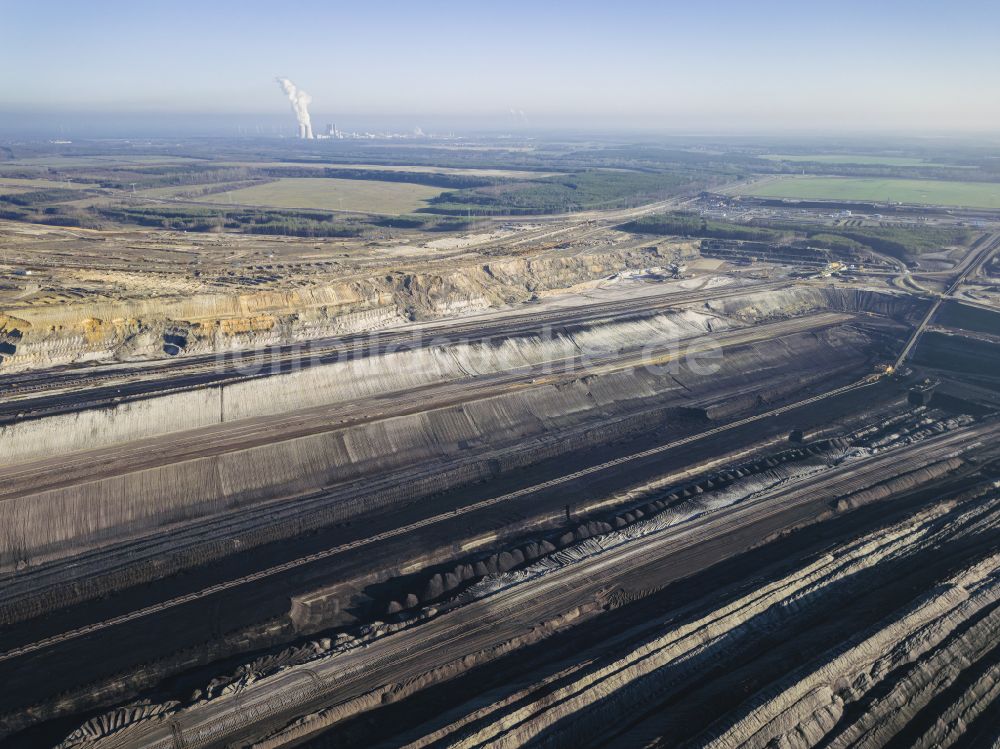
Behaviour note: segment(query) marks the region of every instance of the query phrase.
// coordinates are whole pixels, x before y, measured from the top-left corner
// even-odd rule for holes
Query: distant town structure
[[[323,133],[316,135],[317,139],[343,139],[345,134],[338,130],[335,124],[330,124],[328,123]]]

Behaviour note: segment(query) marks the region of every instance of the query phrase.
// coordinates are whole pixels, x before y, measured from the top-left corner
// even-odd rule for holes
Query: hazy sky
[[[248,117],[287,114],[288,105],[272,78],[285,74],[313,96],[316,119],[349,125],[352,117],[403,115],[418,120],[477,122],[497,128],[512,127],[511,109],[524,111],[528,126],[628,127],[679,130],[841,129],[1000,130],[1000,44],[1000,1],[953,0],[949,2],[724,0],[567,2],[357,2],[175,0],[171,2],[47,0],[0,0],[0,118],[68,112],[191,113]]]

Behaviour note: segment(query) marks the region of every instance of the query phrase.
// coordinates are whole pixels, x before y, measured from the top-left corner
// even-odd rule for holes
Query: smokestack
[[[310,96],[299,88],[287,78],[278,77],[276,80],[288,98],[298,122],[298,134],[300,139],[314,139],[308,107],[312,100]]]

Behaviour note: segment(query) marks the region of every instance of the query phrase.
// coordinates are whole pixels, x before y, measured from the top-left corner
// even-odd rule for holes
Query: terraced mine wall
[[[563,662],[557,678],[539,668],[530,680],[516,678],[486,694],[460,695],[464,706],[444,715],[431,712],[413,718],[422,725],[391,740],[412,747],[439,745],[532,747],[654,744],[714,747],[867,746],[989,746],[992,742],[960,741],[987,733],[998,695],[995,641],[998,559],[975,540],[984,527],[996,528],[996,496],[962,504],[946,502],[860,537],[836,540],[827,553],[795,561],[787,570],[712,607],[618,629],[573,664]],[[303,720],[258,745],[276,747],[310,733]],[[310,717],[333,726],[349,709],[337,708]],[[365,710],[378,706],[370,696]]]
[[[919,317],[920,305],[902,294],[828,286],[753,293],[731,299],[709,302],[697,307],[609,325],[579,327],[545,339],[540,336],[521,336],[489,344],[473,344],[390,353],[376,358],[356,359],[234,384],[125,403],[110,407],[23,421],[0,427],[0,465],[131,441],[160,434],[330,404],[349,402],[453,379],[493,374],[580,354],[595,355],[642,343],[660,343],[688,339],[711,331],[832,309],[845,312],[863,312],[909,322]]]
[[[801,266],[824,266],[836,260],[851,264],[863,265],[885,265],[884,261],[864,252],[816,247],[800,247],[792,245],[750,241],[707,239],[701,242],[701,254],[705,257],[721,259],[738,265],[761,261]]]
[[[640,368],[581,378],[561,385],[542,385],[445,408],[337,429],[310,436],[130,473],[88,483],[5,500],[0,505],[0,526],[6,529],[0,548],[5,567],[74,553],[180,523],[200,520],[287,496],[282,514],[293,512],[299,497],[325,487],[362,485],[370,489],[355,502],[339,503],[328,520],[384,509],[401,500],[429,494],[565,452],[650,428],[648,415],[668,408],[702,406],[718,415],[768,399],[786,397],[809,384],[851,380],[870,363],[869,339],[857,330],[842,327],[790,335],[729,350],[711,378],[682,369],[672,374]],[[747,382],[754,382],[752,402],[727,404],[727,395],[746,390]],[[370,491],[382,476],[392,479],[383,491]],[[304,523],[324,520],[315,512]],[[421,466],[421,475],[413,475],[411,466]]]
[[[920,365],[948,371],[985,382],[992,383],[991,387],[996,388],[1000,371],[1000,355],[996,342],[977,338],[961,334],[932,330],[926,332],[921,338],[913,354],[913,363]]]
[[[610,250],[570,255],[542,254],[532,257],[468,262],[445,271],[391,272],[348,280],[333,279],[310,287],[285,290],[261,290],[243,294],[226,293],[11,308],[0,313],[0,369],[9,370],[37,368],[94,359],[162,358],[169,355],[202,354],[250,347],[275,345],[378,328],[416,318],[428,318],[490,308],[529,299],[536,294],[570,287],[627,270],[642,269],[697,256],[694,242],[676,242],[636,249]]]
[[[996,527],[996,495],[983,498],[981,489],[959,498],[937,500],[925,511],[918,502],[902,521],[897,511],[865,521],[815,533],[807,555],[784,548],[768,557],[783,559],[779,565],[760,564],[760,555],[728,567],[737,582],[724,595],[690,607],[673,602],[684,588],[669,589],[663,597],[671,606],[666,615],[662,604],[643,620],[620,618],[602,625],[590,618],[602,606],[619,611],[625,603],[654,598],[671,576],[683,573],[666,563],[630,577],[607,601],[576,603],[580,608],[527,620],[522,634],[467,656],[467,649],[428,664],[424,673],[403,679],[377,677],[347,698],[332,700],[302,720],[274,722],[279,734],[257,745],[285,746],[329,726],[337,733],[334,742],[352,746],[461,745],[475,741],[498,746],[572,746],[599,743],[608,732],[630,731],[636,722],[615,720],[622,715],[639,716],[671,732],[651,734],[676,739],[678,714],[692,718],[679,724],[688,735],[699,734],[698,746],[716,738],[714,719],[726,716],[725,729],[737,721],[752,734],[755,723],[743,720],[747,709],[763,705],[781,722],[786,708],[792,720],[780,726],[783,739],[800,737],[812,718],[814,685],[826,699],[833,689],[846,703],[877,700],[894,666],[925,659],[925,644],[948,644],[974,627],[977,644],[988,650],[995,595],[984,600],[991,619],[979,619],[980,604],[953,622],[892,616],[923,590],[961,604],[996,586],[996,557],[944,585],[933,587],[990,548],[988,531]],[[277,675],[276,693],[286,668],[302,666],[341,689],[337,659],[356,647],[392,647],[386,638],[438,616],[452,616],[485,597],[545,578],[667,526],[707,502],[716,509],[760,488],[751,474],[729,499],[712,499],[716,486],[681,506],[654,505],[646,517],[627,520],[620,533],[601,523],[562,542],[491,559],[480,571],[498,571],[415,621],[377,625],[354,640],[350,635],[300,642],[217,676],[189,702],[209,700]],[[477,667],[488,671],[497,655],[550,638],[554,629],[579,626],[584,620],[598,631],[566,633],[575,640],[557,652],[526,651],[518,666],[499,672],[517,676],[499,679],[495,670],[482,693],[475,676],[446,688],[445,683]],[[64,747],[119,746],[134,722],[157,711],[153,705],[130,705],[84,725]],[[933,696],[926,687],[940,672],[932,663],[904,674],[900,699],[884,707],[882,720],[895,720],[908,699],[925,704]],[[964,463],[952,457],[914,471],[913,487],[947,474]],[[425,710],[435,697],[420,701],[417,693],[434,685],[455,695],[455,711]],[[934,655],[955,674],[968,666],[967,649],[950,647]],[[368,726],[390,724],[400,735],[368,731],[346,721],[366,714]],[[778,464],[767,481],[779,480],[782,473],[819,468],[767,460]],[[498,572],[504,566],[548,551],[549,555],[514,573]],[[879,632],[894,636],[866,643],[863,650],[878,657],[856,659],[859,631],[865,640]],[[846,668],[813,670],[844,651],[851,653]],[[415,709],[376,711],[412,695],[419,701]],[[720,588],[717,577],[691,584],[699,592]],[[434,599],[443,583],[435,574],[425,590]],[[173,702],[162,706],[183,721],[181,704]],[[465,565],[453,573],[457,579],[476,574]],[[692,686],[689,679],[710,676],[713,682]],[[741,744],[731,733],[719,746]],[[124,729],[105,745],[100,738]],[[480,622],[482,608],[465,621]],[[838,639],[815,636],[832,629]],[[828,721],[823,731],[842,728]],[[980,690],[969,687],[973,703]],[[946,727],[962,729],[960,720]]]
[[[851,313],[863,313],[887,318],[902,322],[915,322],[929,303],[901,293],[860,287],[850,287],[829,285],[801,287],[774,292],[758,292],[705,303],[704,309],[716,312],[739,321],[756,322],[764,320],[785,318],[820,310],[832,310]]]
[[[403,392],[423,386],[537,366],[569,357],[606,355],[639,342],[662,345],[730,327],[727,321],[709,313],[685,310],[606,325],[583,326],[547,337],[532,335],[512,337],[495,343],[474,343],[391,352],[378,356],[341,361],[292,373],[121,404],[116,406],[24,421],[0,427],[0,464],[122,443],[175,431],[341,403],[349,403],[380,395]]]
[[[995,336],[1000,336],[1000,312],[974,306],[952,299],[944,302],[935,319],[935,323],[948,327]]]

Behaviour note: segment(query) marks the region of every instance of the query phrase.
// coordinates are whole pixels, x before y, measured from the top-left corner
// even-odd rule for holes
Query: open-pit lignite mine
[[[507,227],[444,241],[416,232],[404,242],[282,240],[275,250],[259,237],[123,231],[77,233],[5,222],[0,231],[34,269],[0,294],[0,678],[0,744],[85,749],[209,747],[575,747],[977,746],[1000,742],[1000,377],[1000,312],[962,295],[967,276],[987,267],[995,244],[987,233],[949,277],[908,278],[884,257],[850,276],[824,273],[808,247],[748,260],[740,247],[724,255],[689,238],[636,236],[620,227],[646,207]],[[172,269],[169,252],[186,252],[187,271]]]

